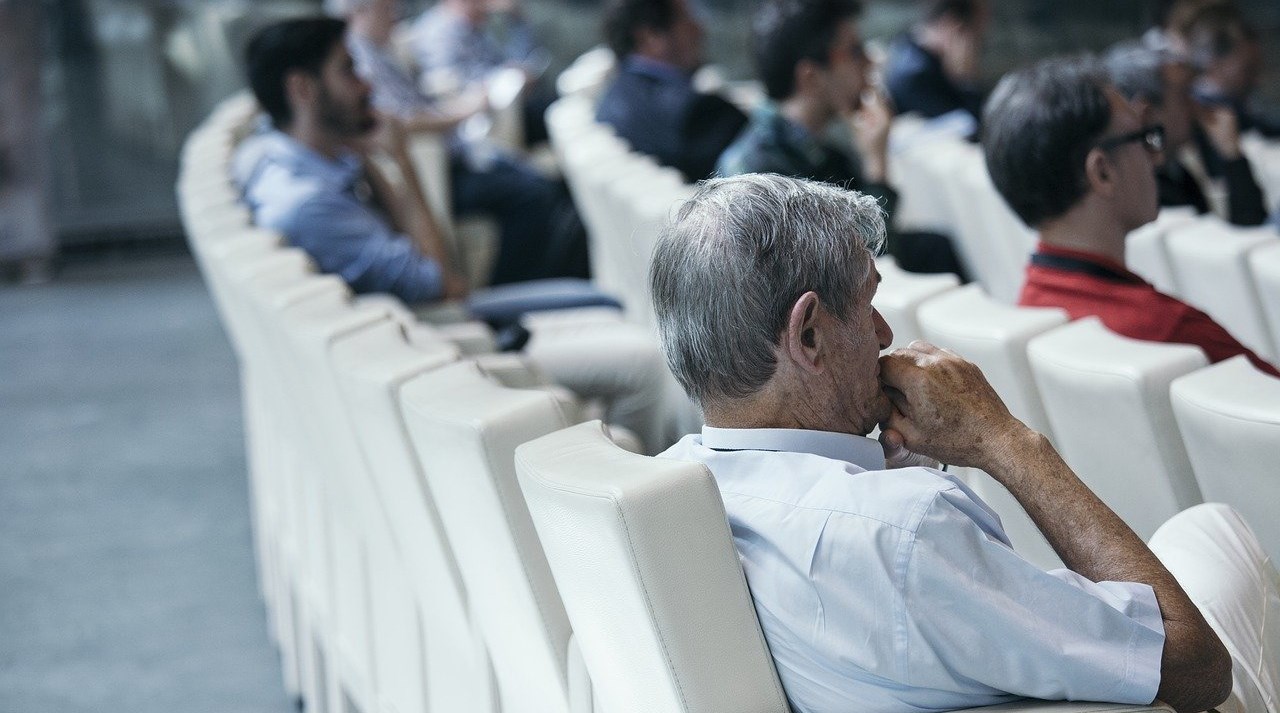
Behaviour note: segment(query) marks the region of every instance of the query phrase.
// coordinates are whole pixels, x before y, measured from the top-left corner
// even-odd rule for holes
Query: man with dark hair
[[[752,53],[757,70],[770,100],[757,109],[748,126],[721,156],[716,171],[722,177],[750,173],[770,173],[818,180],[876,196],[891,219],[898,198],[888,179],[887,142],[892,113],[885,98],[869,88],[869,62],[863,50],[857,21],[862,5],[856,0],[769,0],[759,7],[753,22]],[[922,272],[960,272],[959,265],[945,236],[918,233],[890,234],[889,249],[904,269]],[[856,145],[856,156],[831,145],[822,139],[836,120],[844,122]]]
[[[1213,210],[1233,224],[1247,226],[1263,224],[1267,216],[1263,195],[1248,160],[1241,151],[1239,133],[1231,129],[1230,117],[1217,118],[1216,113],[1231,111],[1225,108],[1200,108],[1204,116],[1203,129],[1197,118],[1190,91],[1193,70],[1170,51],[1151,48],[1138,40],[1115,45],[1105,56],[1105,65],[1113,85],[1132,104],[1144,123],[1163,125],[1165,132],[1164,160],[1157,168],[1160,205],[1165,206],[1191,205],[1201,214]],[[1204,174],[1205,153],[1200,147],[1207,144],[1216,149],[1220,178],[1215,180]],[[1215,205],[1211,205],[1208,196],[1213,196]]]
[[[466,283],[451,273],[424,200],[400,200],[365,155],[369,134],[379,122],[398,161],[408,161],[398,123],[372,114],[370,86],[358,76],[344,40],[346,24],[330,18],[309,18],[280,22],[261,31],[250,43],[247,56],[249,80],[259,101],[271,118],[273,128],[246,140],[237,152],[233,170],[258,225],[281,232],[290,243],[306,250],[322,271],[340,275],[356,293],[385,292],[416,306],[466,294]],[[654,341],[645,329],[599,315],[577,322],[571,317],[533,328],[523,354],[558,383],[587,398],[600,398],[606,402],[611,421],[630,428],[652,449],[663,441],[662,395],[666,379]],[[592,304],[618,304],[582,282],[545,281],[486,290],[467,303],[470,310],[483,309],[486,317],[511,319],[519,311]]]
[[[236,177],[259,225],[281,231],[291,243],[307,250],[322,271],[340,274],[356,292],[390,292],[412,304],[465,294],[465,282],[448,269],[446,253],[423,202],[399,200],[363,152],[378,122],[371,108],[371,89],[355,72],[354,64],[344,45],[345,22],[324,18],[289,20],[264,29],[250,41],[246,58],[250,85],[274,129],[247,140],[235,158]],[[405,156],[396,126],[388,122],[383,125],[395,153]]]
[[[1125,237],[1133,230],[1155,219],[1158,207],[1154,166],[1164,150],[1164,130],[1159,125],[1143,125],[1137,113],[1109,82],[1103,69],[1091,59],[1054,59],[1006,76],[992,93],[983,121],[983,145],[991,178],[1006,202],[1027,225],[1039,231],[1041,242],[1031,260],[1019,302],[1024,305],[1065,308],[1072,319],[1095,315],[1111,330],[1131,338],[1199,346],[1214,363],[1243,353],[1260,370],[1280,377],[1280,372],[1246,348],[1203,312],[1162,293],[1125,267]]]
[[[604,33],[618,60],[618,74],[600,99],[596,119],[609,125],[637,151],[655,157],[660,163],[679,169],[690,182],[711,176],[716,160],[747,122],[741,111],[719,96],[697,92],[693,87],[691,76],[703,61],[703,29],[688,0],[614,0],[606,11]]]
[[[958,111],[966,112],[976,121],[981,111],[982,93],[977,87],[980,54],[990,12],[987,0],[924,0],[921,4],[921,21],[891,43],[884,70],[885,84],[898,112],[917,113],[929,119]]]

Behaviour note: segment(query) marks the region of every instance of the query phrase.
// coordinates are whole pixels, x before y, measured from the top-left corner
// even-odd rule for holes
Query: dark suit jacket
[[[689,78],[677,69],[639,58],[631,57],[622,62],[617,76],[600,100],[597,111],[597,119],[614,127],[620,137],[628,142],[634,150],[653,156],[661,163],[679,169],[689,181],[697,181],[711,176],[720,153],[730,144],[747,122],[746,116],[734,106],[718,96],[698,93],[693,89]]]
[[[1227,190],[1228,208],[1228,222],[1242,226],[1257,226],[1267,221],[1267,212],[1262,192],[1254,177],[1250,163],[1244,156],[1227,161],[1217,154],[1202,131],[1197,128],[1194,139],[1210,176],[1223,179]],[[1199,184],[1176,160],[1171,159],[1167,165],[1157,170],[1157,180],[1160,204],[1164,206],[1191,205],[1201,214],[1209,211],[1208,203]]]

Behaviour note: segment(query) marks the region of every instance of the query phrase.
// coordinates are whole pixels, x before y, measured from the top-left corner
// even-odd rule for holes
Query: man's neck
[[[781,115],[790,121],[804,128],[814,136],[821,136],[836,113],[824,102],[797,94],[785,100],[780,104],[779,111]]]
[[[1043,223],[1039,227],[1041,241],[1049,245],[1088,253],[1108,258],[1121,265],[1125,264],[1125,239],[1128,232],[1103,210],[1091,205],[1087,199],[1060,217]]]

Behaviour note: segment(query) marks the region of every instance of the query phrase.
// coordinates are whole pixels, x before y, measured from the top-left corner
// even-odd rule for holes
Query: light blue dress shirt
[[[1142,583],[1092,582],[1068,570],[1042,571],[1014,552],[997,516],[967,487],[950,475],[924,467],[886,470],[883,452],[877,441],[847,434],[779,429],[743,430],[706,427],[669,448],[661,457],[703,462],[716,478],[762,628],[790,703],[798,713],[864,713],[951,710],[1006,702],[1018,697],[1144,704],[1155,699],[1165,632],[1152,588]]]
[[[356,293],[381,292],[393,294],[410,304],[440,299],[443,289],[440,264],[422,254],[405,235],[394,231],[384,213],[374,204],[359,156],[348,154],[329,160],[280,131],[267,130],[245,140],[233,160],[233,177],[242,190],[257,225],[281,232],[291,244],[302,248],[312,257],[321,271],[340,275]]]

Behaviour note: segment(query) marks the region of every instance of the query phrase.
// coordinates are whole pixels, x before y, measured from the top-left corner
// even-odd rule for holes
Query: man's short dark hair
[[[674,0],[613,0],[606,11],[603,24],[606,42],[620,60],[633,53],[636,47],[635,33],[642,28],[661,31],[670,29],[675,22],[677,12]]]
[[[293,114],[286,97],[285,80],[290,72],[302,71],[318,76],[325,60],[344,36],[346,23],[341,20],[325,17],[313,17],[287,20],[265,27],[253,36],[246,49],[246,65],[249,83],[260,106],[267,112],[275,126],[282,129],[292,122]]]
[[[1054,58],[1005,76],[997,85],[985,107],[982,140],[988,171],[997,189],[1016,214],[1031,228],[1061,215],[1077,204],[1086,193],[1085,159],[1111,122],[1111,107],[1106,92],[1110,82],[1096,60],[1091,57]]]
[[[769,0],[757,10],[752,29],[752,52],[757,70],[768,94],[772,99],[780,101],[789,98],[795,91],[795,69],[801,60],[810,60],[821,66],[827,65],[840,22],[859,16],[862,8],[859,0]]]
[[[927,24],[940,20],[947,17],[951,17],[963,24],[968,25],[975,21],[981,11],[981,0],[923,0],[921,10],[921,20]]]

